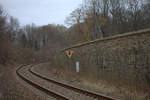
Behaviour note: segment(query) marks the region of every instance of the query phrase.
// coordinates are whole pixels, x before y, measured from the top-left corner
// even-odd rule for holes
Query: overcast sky
[[[0,0],[0,3],[3,7],[9,14],[19,19],[19,23],[20,21],[21,25],[24,25],[29,24],[33,22],[34,23],[37,25],[43,25],[55,23],[56,24],[64,24],[64,21],[67,16],[76,8],[81,4],[82,0]]]

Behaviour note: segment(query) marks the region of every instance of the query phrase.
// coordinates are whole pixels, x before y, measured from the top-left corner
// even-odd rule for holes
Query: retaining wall
[[[91,71],[92,73],[97,75],[102,73],[103,72],[104,72],[103,76],[107,76],[108,74],[113,77],[111,73],[118,73],[114,75],[118,77],[130,78],[129,76],[131,73],[132,77],[139,77],[139,75],[143,75],[143,79],[148,78],[148,76],[150,72],[150,29],[144,29],[146,30],[142,30],[134,32],[126,33],[119,35],[102,39],[100,39],[93,41],[88,42],[75,45],[71,47],[63,49],[57,54],[55,58],[56,64],[60,67],[65,67],[73,71],[75,70],[75,62],[78,61],[80,62],[80,72],[87,72]],[[68,50],[72,50],[73,54],[71,58],[68,58],[65,51],[67,51]],[[136,72],[134,71],[132,70],[136,70]],[[127,76],[128,77],[123,77],[125,76]]]

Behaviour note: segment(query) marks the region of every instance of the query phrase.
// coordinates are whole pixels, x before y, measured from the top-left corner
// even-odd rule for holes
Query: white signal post
[[[77,61],[76,64],[76,71],[78,74],[79,70],[79,61]]]

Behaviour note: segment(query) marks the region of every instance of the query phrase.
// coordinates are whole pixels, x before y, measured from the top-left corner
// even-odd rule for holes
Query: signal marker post
[[[67,50],[69,51],[66,51],[67,56],[70,58],[72,57],[73,51],[71,50]],[[77,73],[79,72],[79,61],[76,62],[76,66],[75,67],[77,68],[75,68]],[[69,64],[70,68],[69,68],[71,72],[71,60]]]
[[[71,50],[67,50],[69,51],[66,51],[67,56],[68,56],[70,59],[73,53],[73,51]],[[68,63],[70,68],[68,68],[71,72],[71,58],[69,62],[70,63]]]
[[[67,56],[68,56],[70,59],[73,53],[73,51],[71,50],[67,50],[69,51],[66,51]]]
[[[76,64],[76,71],[78,74],[79,70],[79,61],[77,61]]]

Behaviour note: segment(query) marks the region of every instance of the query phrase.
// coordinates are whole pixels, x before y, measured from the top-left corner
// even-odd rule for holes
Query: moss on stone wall
[[[106,80],[118,80],[116,79],[123,80],[134,80],[139,82],[143,82],[148,81],[149,77],[150,69],[150,29],[145,29],[147,30],[136,31],[138,32],[132,32],[121,35],[111,37],[103,39],[93,41],[85,43],[78,44],[74,46],[67,48],[63,49],[58,55],[57,53],[56,60],[57,66],[67,67],[69,71],[70,70],[74,71],[75,67],[75,62],[78,61],[80,62],[80,73],[91,73],[96,76],[94,77],[101,78],[102,78]],[[71,58],[68,58],[65,52],[66,50],[70,50],[70,48],[74,52]]]

